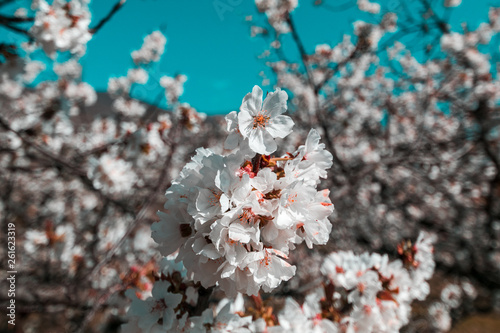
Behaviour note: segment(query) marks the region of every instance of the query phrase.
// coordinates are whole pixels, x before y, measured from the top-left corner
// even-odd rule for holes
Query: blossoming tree
[[[252,19],[252,31],[270,43],[262,56],[275,75],[277,84],[294,94],[290,106],[302,124],[321,128],[326,147],[333,155],[333,165],[328,177],[335,207],[335,231],[331,235],[335,248],[348,249],[353,247],[377,249],[392,252],[398,239],[415,236],[422,228],[436,233],[442,241],[438,242],[436,252],[437,267],[452,283],[453,288],[445,287],[440,299],[429,308],[434,329],[447,331],[453,322],[478,305],[474,300],[479,295],[483,304],[480,311],[489,311],[495,308],[493,294],[498,290],[500,278],[499,253],[499,196],[500,165],[498,109],[499,90],[498,71],[498,34],[500,27],[498,8],[490,8],[488,15],[476,29],[463,23],[460,30],[447,23],[454,6],[459,6],[461,1],[394,1],[383,4],[372,1],[356,1],[359,9],[372,15],[368,20],[355,22],[353,35],[344,35],[343,41],[336,45],[320,44],[311,50],[307,49],[293,17],[297,1],[263,1],[255,1],[264,17]],[[301,57],[293,62],[285,51],[291,40]],[[342,10],[341,6],[334,6],[326,1],[317,1],[317,5],[325,10]]]
[[[118,0],[107,16],[96,22],[91,16],[87,0],[34,0],[29,9],[22,6],[0,16],[0,25],[26,38],[24,43],[0,43],[0,215],[3,225],[14,223],[17,229],[18,288],[16,297],[22,330],[105,331],[144,332],[395,332],[406,329],[448,330],[453,320],[478,308],[472,300],[499,288],[499,172],[498,111],[499,83],[493,63],[498,50],[490,51],[500,28],[500,10],[491,8],[488,21],[474,30],[453,33],[445,17],[460,1],[400,3],[400,18],[376,2],[358,0],[359,9],[374,15],[373,22],[355,22],[353,36],[347,35],[339,45],[321,45],[308,52],[293,21],[297,0],[255,0],[262,19],[252,17],[252,35],[262,35],[270,44],[263,56],[277,83],[267,94],[257,85],[244,97],[238,112],[234,110],[223,119],[207,117],[180,100],[186,76],[152,75],[150,64],[161,60],[167,38],[158,30],[146,36],[142,46],[131,54],[133,65],[123,77],[110,78],[108,86],[109,106],[96,108],[97,93],[82,78],[81,56],[85,54],[87,42],[127,3]],[[152,83],[161,88],[167,111],[134,98],[134,87]],[[437,266],[437,275],[456,282],[435,287],[441,295],[425,304],[425,311],[412,314],[412,303],[430,295],[430,280]],[[287,40],[295,43],[301,58],[291,62],[283,45]],[[419,32],[429,44],[400,42],[412,37]],[[0,1],[0,9],[9,8],[11,1]]]

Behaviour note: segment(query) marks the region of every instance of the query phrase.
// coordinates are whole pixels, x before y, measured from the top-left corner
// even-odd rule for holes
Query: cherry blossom
[[[247,94],[243,100],[238,117],[238,125],[239,131],[244,138],[248,138],[250,148],[257,153],[267,155],[276,151],[277,146],[273,138],[283,138],[290,134],[293,126],[293,122],[290,117],[281,114],[286,111],[287,94],[280,89],[268,94],[262,104],[262,89],[256,85],[251,93]]]
[[[61,0],[55,0],[50,6],[45,0],[38,0],[33,2],[32,8],[36,10],[36,16],[31,31],[37,42],[41,44],[45,52],[53,58],[56,51],[69,51],[73,53],[82,55],[86,49],[86,44],[91,38],[89,27],[91,16],[88,6],[89,0],[73,0],[69,2]]]
[[[165,52],[166,38],[159,30],[144,36],[142,47],[131,53],[131,66],[109,79],[107,93],[96,91],[86,80],[84,53],[88,42],[126,2],[117,0],[110,13],[99,21],[89,11],[87,0],[33,1],[31,11],[19,2],[0,7],[0,26],[19,37],[0,43],[0,215],[8,224],[15,223],[19,279],[15,305],[36,309],[36,313],[22,318],[20,330],[87,331],[124,322],[123,332],[396,332],[402,330],[446,331],[465,316],[483,308],[498,309],[500,224],[498,220],[499,155],[498,104],[500,93],[497,69],[500,10],[492,7],[479,25],[456,25],[448,17],[462,1],[415,1],[400,4],[360,0],[350,10],[358,14],[351,30],[334,43],[335,37],[317,40],[308,32],[297,0],[255,0],[259,14],[246,17],[252,38],[262,38],[265,46],[259,58],[264,67],[259,74],[265,88],[254,87],[237,110],[224,117],[204,115],[184,98],[186,75],[160,72],[157,63]],[[154,106],[142,100],[139,91],[159,91]],[[316,11],[332,11],[337,7],[324,1],[315,1]]]

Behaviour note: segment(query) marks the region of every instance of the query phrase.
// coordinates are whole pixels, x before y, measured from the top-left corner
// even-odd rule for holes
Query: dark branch
[[[308,61],[308,56],[306,52],[305,48],[299,36],[296,28],[292,19],[291,15],[289,14],[287,18],[287,23],[289,24],[292,36],[298,48],[301,58],[303,65],[305,68],[307,74],[307,78],[310,85],[314,92],[316,88],[313,81],[307,61]]]
[[[107,200],[112,203],[116,206],[120,208],[123,212],[134,215],[135,212],[134,209],[129,207],[126,203],[107,197],[105,194],[94,187],[93,182],[87,175],[85,171],[82,170],[77,166],[69,162],[49,151],[38,145],[25,137],[24,135],[10,127],[8,123],[0,117],[0,127],[2,127],[8,131],[12,132],[18,136],[25,144],[33,148],[50,161],[56,166],[66,170],[71,173],[77,176],[81,179],[83,184],[92,191],[99,195],[103,200]]]
[[[20,28],[17,27],[7,23],[3,23],[3,25],[0,21],[0,25],[6,28],[15,32],[23,34],[31,38],[31,35],[27,30]]]
[[[35,18],[31,17],[18,17],[12,16],[14,17],[8,16],[0,15],[0,23],[14,23],[33,22]]]
[[[115,5],[108,14],[108,15],[101,20],[94,28],[90,28],[89,31],[93,34],[97,33],[114,15],[125,3],[127,1],[123,0],[120,0],[119,2],[115,4]]]

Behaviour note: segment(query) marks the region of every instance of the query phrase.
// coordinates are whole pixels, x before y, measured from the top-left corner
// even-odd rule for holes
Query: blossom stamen
[[[221,191],[218,191],[211,189],[210,190],[213,195],[208,199],[208,203],[212,206],[220,206],[220,200],[222,193]]]
[[[265,128],[269,121],[270,117],[268,116],[264,116],[264,115],[259,113],[258,115],[253,118],[253,129],[255,129],[259,127],[264,128]]]

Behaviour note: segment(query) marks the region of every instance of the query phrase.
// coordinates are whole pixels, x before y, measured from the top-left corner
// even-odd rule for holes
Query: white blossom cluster
[[[107,192],[112,193],[125,193],[129,192],[137,180],[137,176],[133,170],[131,165],[124,160],[109,154],[104,154],[98,159],[92,160],[88,173],[89,178],[93,180],[94,187],[98,189],[102,189]]]
[[[146,113],[146,104],[130,97],[132,85],[147,83],[149,75],[147,66],[137,65],[125,72],[127,76],[110,79],[109,88],[110,103],[102,92],[96,105],[97,95],[92,86],[82,80],[82,66],[77,55],[68,53],[54,61],[44,63],[32,60],[37,44],[35,40],[18,48],[0,45],[0,174],[2,184],[8,184],[0,199],[0,214],[8,220],[23,221],[18,233],[19,253],[23,259],[18,268],[28,271],[30,282],[22,287],[29,291],[35,285],[48,283],[61,297],[76,298],[83,297],[80,303],[90,302],[97,294],[116,293],[130,286],[137,287],[146,293],[153,286],[147,272],[152,270],[151,258],[158,253],[151,238],[150,223],[155,217],[155,209],[149,211],[144,203],[164,177],[164,169],[177,170],[182,168],[174,163],[195,144],[184,138],[195,127],[204,134],[203,118],[191,107],[182,116],[174,105],[169,112],[156,107],[153,114]],[[80,286],[82,291],[76,294],[61,286],[59,276],[65,276],[71,285]],[[112,251],[116,252],[111,265],[92,271]],[[131,229],[138,212],[137,207],[141,207],[145,218]],[[40,72],[49,73],[51,79],[32,83]],[[50,303],[54,294],[40,292],[40,297]],[[124,297],[118,297],[122,300],[112,306],[117,310],[124,309]],[[42,283],[43,271],[51,273]],[[176,128],[172,135],[170,130],[174,123]],[[33,265],[42,261],[45,265]],[[143,212],[150,213],[150,218]]]
[[[291,30],[287,21],[289,15],[298,5],[298,0],[256,0],[255,2],[258,10],[261,12],[266,14],[269,22],[275,30],[279,33],[287,33]]]
[[[129,70],[126,76],[115,78],[110,78],[108,84],[108,93],[114,98],[113,104],[113,108],[125,116],[132,117],[140,117],[144,115],[146,111],[146,106],[136,99],[130,96],[130,91],[133,84],[145,84],[148,80],[148,73],[142,68],[135,68]]]
[[[278,316],[278,326],[268,327],[268,332],[344,332],[348,333],[397,332],[408,322],[411,314],[411,303],[416,297],[421,300],[425,298],[429,292],[428,288],[423,292],[419,283],[423,283],[431,277],[434,269],[433,248],[432,243],[436,241],[436,236],[422,232],[419,236],[417,242],[403,253],[403,260],[390,261],[387,255],[364,253],[358,256],[351,252],[334,252],[326,257],[321,268],[321,272],[327,280],[321,288],[314,289],[311,293],[307,295],[302,306],[292,299],[288,298],[283,309]]]
[[[459,308],[467,300],[475,300],[478,294],[476,289],[467,279],[463,279],[460,284],[454,283],[449,283],[441,290],[440,301],[435,302],[429,306],[428,311],[431,318],[431,322],[435,329],[441,332],[446,332],[450,330],[452,326],[452,311]]]
[[[207,116],[205,113],[199,112],[188,103],[175,103],[175,113],[186,132],[194,134],[199,133],[205,120]],[[169,95],[168,91],[166,95]]]
[[[69,51],[74,54],[84,55],[87,43],[91,38],[91,34],[89,31],[89,26],[91,19],[91,15],[88,6],[89,0],[73,0],[69,1],[61,0],[54,0],[50,5],[44,0],[37,0],[32,2],[32,9],[36,11],[35,20],[30,32],[38,43],[42,46],[45,52],[51,57],[55,57],[56,51]]]
[[[344,327],[345,332],[398,332],[401,327],[409,322],[411,311],[410,305],[414,299],[423,300],[429,294],[430,288],[426,281],[433,275],[435,263],[433,257],[433,244],[436,240],[436,235],[421,233],[413,246],[405,247],[399,247],[403,260],[389,261],[388,255],[371,254],[365,253],[359,256],[355,255],[351,252],[339,252],[330,254],[326,259],[321,269],[322,273],[329,278],[333,286],[344,288],[347,292],[346,303],[342,306],[353,309],[340,322],[341,327]]]
[[[466,34],[462,34],[457,32],[450,32],[443,34],[440,40],[440,44],[443,51],[458,59],[457,61],[462,62],[476,73],[479,75],[487,75],[491,69],[491,65],[487,55],[479,51],[478,44],[489,44],[494,34],[498,33],[500,29],[493,20],[490,24],[486,23],[482,23],[477,29]],[[492,90],[491,88],[485,90]],[[485,94],[481,93],[480,96]],[[490,12],[494,12],[492,9]]]
[[[145,37],[143,45],[140,50],[133,51],[131,55],[136,67],[129,69],[126,76],[110,78],[108,84],[108,92],[114,99],[113,104],[113,108],[125,116],[130,117],[141,117],[145,114],[147,109],[145,104],[129,95],[134,84],[138,84],[143,85],[147,83],[149,79],[149,73],[142,67],[152,62],[158,62],[164,51],[166,42],[166,37],[159,31],[155,31]]]
[[[133,60],[136,64],[147,64],[158,61],[162,55],[165,49],[165,46],[167,41],[164,35],[159,31],[155,31],[147,36],[144,40],[144,42],[141,49],[132,52],[132,56]]]
[[[160,84],[165,90],[165,94],[167,101],[167,103],[171,104],[177,102],[178,98],[183,94],[184,90],[184,84],[187,80],[187,76],[181,74],[174,77],[164,76],[160,78]]]
[[[133,301],[127,313],[129,321],[121,327],[121,333],[169,333],[188,332],[192,333],[219,332],[250,332],[247,327],[253,327],[252,316],[243,316],[235,313],[245,310],[241,293],[233,302],[225,298],[218,304],[217,309],[207,308],[198,315],[190,315],[189,310],[198,303],[199,297],[196,286],[189,280],[190,276],[182,264],[176,264],[171,261],[163,259],[160,265],[160,278],[155,282],[149,297],[143,297],[134,289],[127,290],[126,295]]]
[[[380,4],[379,4],[375,2],[371,2],[368,0],[357,0],[357,5],[360,10],[363,11],[373,14],[378,14],[380,11]]]
[[[144,297],[137,291],[133,289],[128,289],[126,294],[132,301],[131,305],[128,311],[129,322],[122,326],[122,332],[169,332],[172,328],[177,328],[179,324],[176,319],[176,310],[180,310],[178,306],[183,301],[187,303],[195,304],[197,294],[190,292],[195,289],[192,286],[183,288],[183,290],[173,290],[172,285],[176,282],[182,282],[178,279],[174,280],[173,276],[174,272],[179,276],[187,274],[181,265],[177,265],[165,259],[160,264],[161,279],[155,282],[151,291],[151,297]],[[161,325],[157,324],[161,317]],[[194,295],[188,298],[187,295]]]
[[[411,304],[415,297],[413,296],[416,292],[421,300],[430,292],[421,293],[419,283],[426,281],[419,278],[429,279],[433,272],[434,262],[432,255],[432,244],[437,239],[434,235],[421,233],[416,243],[403,254],[403,260],[390,261],[387,255],[364,253],[356,256],[353,252],[334,252],[327,256],[322,264],[321,271],[326,280],[322,287],[315,289],[305,297],[305,302],[301,305],[291,298],[287,299],[284,307],[277,317],[277,324],[267,328],[267,332],[308,332],[327,333],[344,332],[348,333],[399,332],[400,328],[408,322],[411,312]]]
[[[165,212],[158,212],[161,220],[152,225],[152,237],[159,244],[162,255],[168,255],[178,250],[177,260],[182,261],[195,280],[208,287],[218,284],[229,296],[239,292],[255,296],[261,288],[265,291],[271,291],[283,281],[289,280],[295,274],[295,267],[286,262],[289,251],[304,240],[310,248],[314,244],[326,244],[331,228],[328,218],[333,209],[328,190],[318,191],[316,187],[320,178],[326,178],[326,171],[332,164],[332,156],[319,141],[319,134],[311,129],[305,144],[292,154],[277,158],[270,156],[277,148],[274,138],[289,135],[293,122],[289,117],[281,114],[286,110],[287,94],[279,89],[268,94],[262,104],[262,90],[257,86],[244,99],[239,113],[233,112],[227,118],[231,132],[227,145],[233,149],[228,155],[219,155],[208,149],[200,148],[166,192]]]
[[[293,332],[336,333],[372,333],[399,332],[400,328],[408,322],[411,311],[411,304],[417,294],[422,301],[429,292],[428,288],[423,292],[419,284],[429,279],[433,272],[434,264],[432,243],[437,239],[434,235],[422,232],[415,244],[404,243],[400,246],[402,259],[390,261],[387,255],[364,253],[358,256],[351,252],[334,252],[324,259],[321,269],[324,280],[323,286],[314,288],[306,296],[302,305],[290,297],[285,298],[284,306],[277,314],[273,313],[274,309],[263,304],[260,296],[253,297],[253,304],[245,306],[242,295],[238,294],[234,300],[224,299],[220,301],[215,310],[208,307],[201,315],[190,315],[186,304],[195,305],[198,300],[198,294],[193,293],[194,289],[181,283],[179,287],[172,286],[172,277],[175,270],[185,279],[193,277],[183,267],[164,260],[162,262],[162,278],[154,284],[152,297],[140,300],[132,290],[128,291],[128,296],[133,301],[128,313],[130,321],[124,327],[124,332],[227,332],[256,333],[260,332],[277,333]],[[461,289],[455,285],[451,285],[443,290],[441,297],[449,302],[456,302],[461,293]]]

